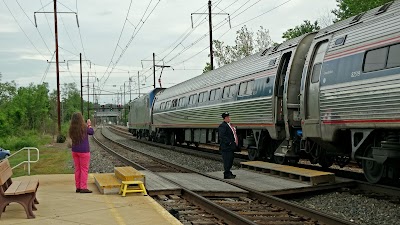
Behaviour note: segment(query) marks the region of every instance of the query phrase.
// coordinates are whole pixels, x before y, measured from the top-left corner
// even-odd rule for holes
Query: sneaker
[[[92,193],[92,191],[88,189],[82,189],[81,188],[80,193]]]
[[[77,188],[76,191],[76,193],[80,193],[81,189]]]

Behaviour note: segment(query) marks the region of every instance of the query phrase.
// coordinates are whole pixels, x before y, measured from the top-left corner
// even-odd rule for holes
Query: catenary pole
[[[58,36],[57,17],[57,2],[58,1],[54,0],[54,11],[55,37],[56,63],[56,68],[57,86],[57,105],[58,123],[58,135],[61,136],[61,116],[60,97],[60,88],[59,69],[59,64],[58,45]]]
[[[210,36],[209,34],[210,44],[210,62],[211,70],[215,69],[214,68],[213,63],[213,51],[212,34],[212,24],[211,7],[211,0],[208,1],[209,17],[209,30]]]

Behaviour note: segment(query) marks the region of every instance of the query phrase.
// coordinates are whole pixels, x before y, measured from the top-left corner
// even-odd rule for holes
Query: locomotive
[[[130,119],[130,131],[142,137],[172,145],[184,143],[198,145],[202,143],[218,143],[217,127],[221,121],[220,114],[226,111],[232,116],[232,123],[236,126],[240,147],[248,149],[250,161],[261,158],[279,163],[296,163],[300,158],[305,158],[324,167],[330,167],[334,162],[342,167],[353,161],[358,162],[363,169],[366,179],[371,183],[399,179],[400,139],[400,25],[400,1],[394,1],[369,11],[339,22],[313,33],[306,34],[214,70],[185,81],[167,89],[158,89],[134,101],[131,106]],[[144,101],[146,98],[149,104],[143,104],[141,109],[136,109],[137,101]],[[146,118],[143,122],[133,116],[146,113]],[[147,124],[139,129],[134,123]]]

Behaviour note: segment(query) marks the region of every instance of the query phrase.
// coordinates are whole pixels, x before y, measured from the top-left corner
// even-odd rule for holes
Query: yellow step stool
[[[144,193],[145,196],[147,196],[147,193],[144,185],[142,181],[122,181],[122,182],[119,193],[120,195],[122,192],[122,196],[125,197],[126,195],[126,193],[137,193],[139,192]],[[127,187],[130,185],[138,185],[138,187]]]

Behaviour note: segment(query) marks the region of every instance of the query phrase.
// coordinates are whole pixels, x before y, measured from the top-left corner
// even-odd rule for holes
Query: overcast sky
[[[120,0],[116,1],[106,0],[59,0],[57,6],[57,11],[66,13],[58,13],[59,54],[60,62],[60,83],[80,83],[79,70],[79,52],[84,60],[91,60],[83,62],[84,85],[86,85],[88,73],[90,86],[94,84],[96,89],[101,88],[103,94],[123,91],[124,82],[127,92],[129,84],[129,76],[133,76],[132,93],[137,93],[137,70],[140,74],[141,92],[148,92],[153,82],[151,67],[152,53],[156,53],[157,65],[169,65],[175,69],[165,68],[162,74],[162,87],[169,87],[200,74],[209,58],[208,16],[204,15],[192,15],[195,29],[191,29],[191,13],[208,13],[207,0]],[[36,13],[36,21],[33,12],[53,12],[53,1],[45,0],[1,0],[0,5],[0,72],[2,76],[2,82],[15,81],[18,86],[26,86],[30,83],[38,84],[48,82],[51,90],[56,89],[56,71],[54,63],[47,63],[55,61],[54,20],[54,14]],[[255,34],[261,25],[269,31],[273,42],[282,42],[282,33],[288,29],[300,24],[304,20],[314,21],[319,19],[334,18],[329,12],[337,6],[335,0],[212,0],[214,13],[230,13],[232,29],[226,21],[227,15],[218,15],[213,17],[213,38],[233,46],[237,31],[245,24]],[[98,103],[116,103],[117,99],[116,95],[101,95]],[[70,12],[77,12],[79,24],[78,28],[75,14]],[[161,70],[157,70],[156,75],[158,80]],[[126,102],[131,97],[127,93]],[[132,99],[138,95],[132,94]]]

